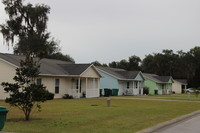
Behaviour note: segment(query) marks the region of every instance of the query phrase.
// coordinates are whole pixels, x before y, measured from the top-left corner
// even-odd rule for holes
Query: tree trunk
[[[31,120],[30,119],[30,112],[32,112],[28,109],[24,111],[25,119],[27,121]]]

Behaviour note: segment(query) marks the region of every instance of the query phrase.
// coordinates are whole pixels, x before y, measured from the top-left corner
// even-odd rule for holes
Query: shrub
[[[149,93],[149,88],[148,87],[144,87],[143,90],[143,94],[144,94],[148,95]]]
[[[65,94],[63,97],[63,99],[73,99],[73,96],[68,94]]]
[[[53,100],[54,98],[54,94],[48,91],[47,92],[47,100]]]

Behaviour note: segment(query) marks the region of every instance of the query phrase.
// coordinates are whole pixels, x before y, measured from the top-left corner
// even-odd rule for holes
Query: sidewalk
[[[199,129],[200,123],[200,115],[196,115],[198,116],[193,117],[190,119],[184,121],[180,123],[175,124],[170,127],[166,128],[156,131],[156,133],[199,133],[200,131],[200,127]]]
[[[200,127],[199,129],[200,123],[200,111],[197,111],[192,113],[169,121],[161,123],[155,126],[136,132],[138,133],[200,133]]]

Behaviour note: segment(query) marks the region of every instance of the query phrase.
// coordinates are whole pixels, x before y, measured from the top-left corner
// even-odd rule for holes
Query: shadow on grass
[[[41,118],[30,118],[30,120],[28,121],[23,118],[10,118],[12,119],[7,119],[6,122],[26,122],[37,121],[44,120]]]

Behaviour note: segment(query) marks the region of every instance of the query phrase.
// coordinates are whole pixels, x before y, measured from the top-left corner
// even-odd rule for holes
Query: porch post
[[[95,87],[95,78],[93,78],[93,90]]]
[[[93,85],[92,92],[92,96],[95,96],[95,91],[94,93],[96,84],[95,79],[95,78],[93,78]]]
[[[133,90],[132,94],[134,95],[134,80],[133,83]]]
[[[87,94],[88,84],[88,78],[86,78],[86,94],[85,95],[87,99],[87,95],[88,93]]]
[[[80,86],[81,88],[80,83],[80,76],[78,79],[78,98],[80,98]]]
[[[141,92],[140,81],[138,81],[138,86],[137,84],[138,88],[138,95],[141,95]]]
[[[98,77],[97,82],[98,85],[97,86],[98,94],[98,98],[100,95],[100,79]]]

